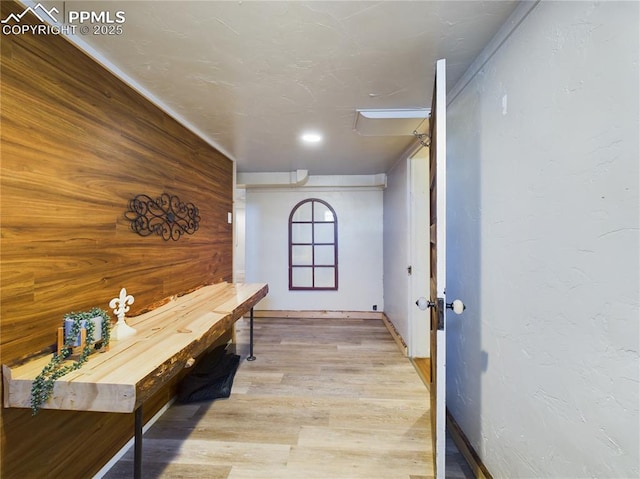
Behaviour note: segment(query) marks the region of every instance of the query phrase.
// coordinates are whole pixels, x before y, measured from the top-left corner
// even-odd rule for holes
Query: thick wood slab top
[[[73,410],[131,413],[172,377],[185,367],[188,360],[200,354],[268,293],[267,284],[222,283],[204,287],[186,295],[174,298],[160,307],[136,317],[126,319],[127,323],[138,331],[136,335],[122,340],[111,340],[110,351],[91,354],[86,364],[56,381],[53,395],[43,408]],[[15,367],[3,366],[4,396],[4,407],[30,408],[30,394],[32,382],[52,357],[48,355]]]

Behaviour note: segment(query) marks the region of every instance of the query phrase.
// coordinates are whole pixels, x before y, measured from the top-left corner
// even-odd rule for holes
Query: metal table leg
[[[253,353],[253,345],[254,341],[253,337],[254,337],[253,333],[254,327],[254,310],[255,309],[251,308],[250,313],[250,350],[248,358],[247,356],[247,361],[253,361],[257,360]]]
[[[142,457],[143,423],[142,404],[135,411],[134,455],[134,479],[142,479]]]

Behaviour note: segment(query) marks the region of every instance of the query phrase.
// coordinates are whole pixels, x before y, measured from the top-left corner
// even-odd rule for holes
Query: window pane
[[[294,245],[292,248],[292,265],[312,265],[312,246],[298,246]]]
[[[321,203],[316,201],[314,204],[314,221],[335,221],[331,210]]]
[[[293,223],[291,226],[292,235],[291,239],[293,243],[312,243],[312,225],[303,223],[299,224]]]
[[[329,243],[333,244],[335,240],[334,231],[334,224],[332,223],[327,224],[323,223],[315,223],[314,226],[314,243]]]
[[[331,288],[335,287],[335,273],[333,267],[328,267],[326,268],[315,268],[314,271],[315,287],[320,288]]]
[[[299,206],[296,210],[293,216],[293,222],[302,221],[312,221],[312,209],[311,202],[307,202]]]
[[[292,268],[292,287],[302,287],[311,288],[313,284],[312,283],[312,273],[313,269],[310,267],[297,268]]]
[[[328,265],[333,266],[335,263],[335,259],[334,246],[326,246],[315,246],[315,265]]]
[[[337,220],[332,209],[319,199],[308,199],[299,203],[291,213],[289,225],[290,236],[289,247],[290,289],[312,290],[317,289],[331,289],[336,290],[338,286],[337,243]]]

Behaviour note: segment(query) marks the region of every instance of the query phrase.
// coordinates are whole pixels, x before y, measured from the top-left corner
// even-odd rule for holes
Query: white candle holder
[[[125,321],[125,315],[130,309],[128,305],[132,304],[135,298],[131,295],[127,295],[126,289],[122,287],[119,297],[114,298],[109,302],[109,307],[113,309],[114,314],[117,316],[118,320],[116,324],[112,329],[111,334],[111,338],[115,340],[123,339],[132,336],[136,334],[136,330],[128,325]]]

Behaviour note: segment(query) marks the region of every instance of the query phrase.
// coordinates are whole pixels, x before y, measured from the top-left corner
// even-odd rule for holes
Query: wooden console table
[[[55,383],[52,397],[41,407],[47,409],[125,413],[135,412],[135,435],[134,478],[142,478],[142,404],[181,370],[191,365],[193,361],[230,328],[241,317],[250,311],[250,359],[253,359],[253,306],[268,294],[268,284],[222,283],[208,286],[174,299],[152,311],[127,319],[127,323],[138,331],[135,336],[111,342],[110,351],[92,354],[81,368],[58,379]],[[18,365],[3,365],[4,408],[30,408],[31,383],[50,360],[50,354]]]

